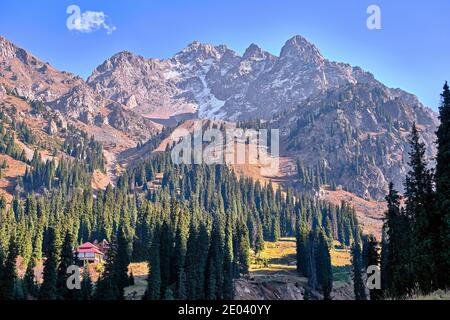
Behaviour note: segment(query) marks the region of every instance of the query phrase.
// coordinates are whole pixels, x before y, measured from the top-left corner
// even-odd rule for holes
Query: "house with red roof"
[[[77,249],[76,252],[78,259],[83,262],[95,263],[99,263],[103,261],[105,253],[100,250],[97,246],[89,242],[86,242]]]

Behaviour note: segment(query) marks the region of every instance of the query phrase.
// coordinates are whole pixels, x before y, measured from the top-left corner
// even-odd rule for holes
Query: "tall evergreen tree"
[[[297,251],[296,250],[297,263],[297,270],[301,276],[308,277],[308,266],[309,268],[308,259],[308,234],[309,232],[307,228],[304,223],[297,222],[297,227],[296,245]]]
[[[386,197],[387,206],[388,208],[385,219],[384,228],[386,231],[386,236],[383,243],[382,251],[385,256],[382,266],[382,275],[383,283],[388,286],[383,288],[386,297],[397,298],[404,298],[411,293],[414,288],[414,283],[413,272],[411,264],[411,236],[410,221],[400,206],[401,197],[390,182],[389,189],[389,193]]]
[[[74,257],[72,246],[72,237],[70,233],[71,232],[67,232],[62,246],[59,266],[57,272],[57,280],[56,285],[57,291],[57,295],[59,299],[72,299],[72,291],[68,289],[67,285],[67,281],[69,274],[67,274],[67,269],[68,271],[69,266],[73,265]]]
[[[124,288],[129,286],[129,282],[128,269],[130,262],[130,258],[128,250],[129,243],[128,242],[125,235],[125,232],[122,226],[118,229],[117,242],[117,259],[115,263],[115,268],[116,268],[115,272],[117,279],[117,285],[119,293],[119,297],[123,297],[124,293]]]
[[[316,268],[317,280],[325,300],[331,300],[331,293],[333,285],[333,275],[332,271],[331,258],[329,250],[328,243],[322,231],[320,231],[317,244],[316,255],[315,259],[316,261]]]
[[[233,255],[233,242],[231,217],[229,213],[227,216],[225,240],[224,251],[223,268],[224,272],[223,285],[223,298],[226,300],[232,300],[234,296],[234,285],[233,278],[234,280],[233,263],[234,258]]]
[[[18,253],[16,242],[16,240],[12,237],[9,244],[8,255],[5,261],[3,270],[2,275],[2,279],[0,279],[0,300],[13,300],[18,298],[17,288],[18,278],[16,266],[16,261]]]
[[[369,266],[380,266],[381,260],[379,249],[379,244],[373,235],[372,235],[368,237],[367,245],[367,249],[365,253],[366,257],[365,258],[366,263],[365,265],[366,271]],[[382,298],[382,290],[380,289],[371,289],[370,292],[370,300],[381,300]]]
[[[88,301],[86,300],[91,300],[92,297],[93,287],[92,281],[89,272],[89,266],[87,263],[84,268],[82,276],[81,289],[81,300]]]
[[[207,300],[222,300],[223,273],[223,243],[222,236],[220,231],[220,227],[216,221],[213,226],[211,237],[211,241],[209,250],[208,255],[205,278],[206,282],[205,289],[205,296]]]
[[[101,275],[97,283],[95,292],[94,297],[95,300],[123,300],[123,294],[119,288],[119,279],[117,274],[118,266],[118,250],[117,237],[113,236],[108,252],[108,256],[105,265],[104,270]]]
[[[47,247],[45,251],[45,258],[43,274],[43,282],[40,288],[39,295],[39,299],[44,300],[55,300],[57,297],[56,291],[57,293],[57,273],[58,261],[56,241],[57,241],[55,229],[53,227],[48,230],[48,242]]]
[[[354,292],[356,300],[367,300],[367,296],[366,294],[365,287],[362,274],[362,258],[361,247],[359,243],[355,242],[354,241],[351,252],[352,254],[353,277]]]
[[[425,157],[426,153],[426,148],[424,143],[420,141],[419,133],[414,123],[413,125],[410,140],[409,165],[411,168],[406,177],[405,187],[406,207],[406,213],[412,224],[412,238],[413,242],[410,245],[412,249],[411,260],[413,267],[413,273],[421,291],[425,293],[431,292],[436,286],[436,273],[437,271],[435,262],[440,258],[441,254],[439,249],[440,237],[440,226],[438,222],[434,204],[433,179],[432,174],[428,168],[428,164]]]
[[[34,257],[33,256],[29,263],[26,270],[23,281],[24,285],[24,292],[25,298],[36,298],[38,293],[38,288],[36,282],[35,276],[36,258]]]
[[[440,235],[441,245],[435,249],[441,251],[441,258],[437,260],[436,267],[438,286],[443,288],[450,287],[450,277],[448,277],[448,271],[450,268],[450,242],[450,156],[450,90],[447,81],[443,87],[442,100],[439,110],[439,115],[440,125],[437,132],[437,145],[436,168],[435,180],[436,184],[436,202],[437,216],[433,223],[432,229],[434,229],[440,226]]]
[[[158,225],[153,232],[153,237],[149,255],[149,268],[148,283],[145,295],[145,300],[159,300],[161,297],[161,276],[160,253],[160,239],[161,233]]]
[[[176,298],[179,300],[186,300],[187,298],[186,278],[186,274],[184,270],[184,268],[181,268],[179,272],[178,277],[176,284]]]

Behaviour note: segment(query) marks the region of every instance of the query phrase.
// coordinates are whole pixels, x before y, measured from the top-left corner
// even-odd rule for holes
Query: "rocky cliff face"
[[[61,72],[52,67],[51,65],[40,60],[25,50],[18,47],[6,39],[0,36],[0,81],[8,87],[14,89],[16,94],[32,100],[38,99],[44,102],[50,102],[67,93],[75,86],[83,83],[82,79],[66,72]]]
[[[88,84],[106,98],[122,103],[141,114],[153,117],[167,117],[175,114],[197,112],[200,118],[239,120],[254,118],[270,119],[275,113],[288,109],[310,97],[344,85],[376,82],[371,74],[346,64],[333,62],[324,58],[316,47],[301,36],[296,36],[286,42],[278,57],[269,54],[254,44],[250,45],[242,57],[225,46],[215,46],[194,42],[169,60],[148,59],[126,52],[117,54],[98,67],[88,79]]]
[[[416,123],[421,133],[422,140],[426,143],[430,161],[435,153],[435,133],[438,122],[435,114],[421,104],[415,97],[400,90],[389,89],[380,84],[363,83],[330,90],[325,93],[310,98],[297,106],[286,111],[271,123],[272,127],[282,128],[282,144],[285,153],[299,159],[306,167],[315,168],[320,163],[325,165],[328,182],[343,186],[348,190],[366,198],[384,199],[389,182],[394,182],[397,188],[402,190],[407,168],[409,146],[408,141],[409,133],[413,123]]]

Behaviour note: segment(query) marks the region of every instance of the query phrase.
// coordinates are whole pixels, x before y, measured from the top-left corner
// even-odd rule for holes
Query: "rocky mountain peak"
[[[269,53],[263,50],[257,45],[253,43],[245,50],[243,57],[242,56],[243,60],[263,60],[269,58],[273,58],[273,56]]]
[[[0,37],[0,58],[3,59],[11,58],[15,53],[16,49],[14,45],[9,41],[3,37],[1,35]]]
[[[283,47],[280,54],[280,59],[286,58],[302,59],[305,62],[320,62],[325,60],[316,46],[311,43],[305,38],[301,36],[297,35],[287,41]]]
[[[46,65],[35,57],[22,48],[18,47],[5,38],[0,36],[0,59],[5,61],[9,61],[12,59],[18,59],[22,63],[26,65],[41,66]]]
[[[193,61],[198,60],[202,61],[210,59],[219,60],[224,53],[224,52],[228,50],[224,45],[219,46],[215,46],[211,44],[204,44],[197,41],[193,41],[195,42],[190,43],[187,47],[177,54],[176,54],[174,58],[182,63],[188,63]]]
[[[127,51],[123,51],[114,55],[99,66],[95,69],[93,74],[101,73],[118,68],[120,68],[125,65],[131,64],[135,64],[137,60],[144,60],[144,58]]]

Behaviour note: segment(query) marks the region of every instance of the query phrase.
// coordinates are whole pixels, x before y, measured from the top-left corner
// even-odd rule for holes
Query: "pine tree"
[[[145,295],[145,300],[159,300],[161,297],[161,276],[160,253],[160,229],[158,225],[154,231],[152,242],[149,255],[149,268],[148,283]]]
[[[159,248],[160,251],[159,256],[160,270],[163,272],[160,272],[161,284],[161,289],[160,296],[164,297],[166,290],[170,286],[171,282],[171,259],[173,251],[173,235],[170,227],[167,222],[163,222],[161,229],[161,233],[160,237]]]
[[[435,180],[436,184],[436,203],[437,215],[431,228],[435,229],[440,226],[440,235],[441,245],[433,249],[441,252],[441,257],[437,259],[436,264],[437,282],[437,286],[443,288],[450,287],[450,280],[448,276],[448,271],[450,268],[450,242],[450,214],[449,210],[450,206],[450,91],[447,81],[443,89],[441,105],[439,109],[439,113],[440,125],[437,132],[437,145],[436,168]]]
[[[94,300],[123,300],[123,294],[119,288],[119,279],[117,274],[118,266],[118,247],[117,240],[116,236],[113,236],[108,252],[108,256],[105,265],[104,270],[101,275],[97,283],[95,292],[94,296]]]
[[[90,300],[91,300],[92,297],[93,287],[92,281],[89,272],[89,266],[87,263],[84,268],[82,276],[81,289],[81,299],[85,301]]]
[[[373,235],[372,235],[368,237],[367,245],[367,249],[365,253],[366,257],[365,256],[366,264],[365,263],[366,271],[369,266],[380,266],[381,259],[379,249],[379,244]],[[381,300],[382,298],[382,290],[380,289],[371,289],[370,292],[370,300]]]
[[[411,266],[411,233],[410,222],[404,211],[400,207],[400,197],[398,193],[394,188],[393,183],[389,184],[389,193],[386,198],[388,208],[385,219],[384,228],[386,231],[386,236],[383,243],[382,251],[385,258],[381,267],[383,283],[387,285],[383,289],[386,297],[397,298],[403,298],[412,293],[414,286],[413,272]]]
[[[264,245],[263,230],[261,224],[262,223],[258,223],[257,228],[257,230],[255,242],[255,251],[256,255],[258,255],[264,250],[265,244]]]
[[[433,178],[425,158],[426,150],[425,144],[420,141],[419,134],[415,124],[413,124],[410,140],[409,165],[411,168],[406,177],[405,187],[406,207],[406,213],[412,224],[412,256],[413,272],[420,289],[425,293],[431,292],[436,286],[436,269],[435,262],[440,258],[441,252],[439,251],[440,237],[440,226],[436,224],[437,220],[434,204],[433,182]]]
[[[352,247],[351,253],[352,253],[353,278],[355,300],[367,300],[367,298],[364,284],[362,274],[362,259],[361,248],[359,243],[355,242]]]
[[[1,284],[0,289],[0,300],[14,300],[18,298],[17,287],[18,281],[19,281],[16,268],[17,251],[16,240],[12,237],[9,244],[8,255],[5,261],[4,266],[2,273],[2,278],[0,281]]]
[[[119,297],[124,297],[124,288],[130,285],[129,284],[128,267],[130,263],[130,259],[128,251],[128,242],[125,236],[124,228],[120,227],[118,231],[117,242],[117,258],[115,262],[115,269],[116,267],[115,273],[117,281],[117,285],[119,293],[118,292]]]
[[[317,280],[318,282],[325,300],[330,300],[331,298],[330,294],[332,290],[333,284],[333,278],[331,262],[331,258],[328,246],[328,243],[322,231],[321,231],[318,238],[315,261],[316,259],[316,268]]]
[[[72,299],[72,292],[68,289],[67,284],[67,280],[69,275],[67,273],[69,266],[73,265],[74,256],[72,246],[72,238],[71,233],[67,232],[64,240],[62,248],[60,257],[60,261],[57,273],[57,279],[56,283],[57,293],[59,299]]]
[[[226,228],[224,253],[223,266],[224,273],[223,284],[223,298],[226,300],[232,300],[234,296],[234,284],[233,280],[234,276],[233,267],[233,259],[234,261],[233,252],[233,242],[231,218],[231,214],[228,214],[227,217]]]
[[[187,298],[186,278],[186,274],[183,267],[182,269],[181,267],[179,274],[178,273],[178,278],[176,284],[176,298],[179,300],[186,300]]]
[[[56,293],[57,279],[57,273],[58,259],[56,245],[56,233],[54,228],[50,228],[48,231],[48,241],[47,248],[45,252],[45,258],[43,274],[43,282],[40,288],[39,295],[39,299],[44,300],[55,300],[57,297]]]
[[[309,265],[307,260],[308,256],[308,236],[309,232],[305,224],[298,222],[297,225],[296,248],[297,248],[296,252],[297,262],[297,270],[300,275],[307,277],[308,275],[308,269]]]
[[[218,224],[215,220],[211,236],[211,241],[209,250],[208,255],[206,271],[205,278],[206,283],[205,288],[205,296],[207,300],[222,300],[223,270],[223,242],[220,230],[219,231],[220,226]]]
[[[239,276],[241,274],[248,274],[250,265],[250,260],[249,255],[250,245],[248,231],[246,224],[242,222],[238,234],[238,246],[237,251],[234,255],[237,262],[237,272],[236,276]]]
[[[36,266],[36,260],[33,256],[27,267],[25,275],[23,280],[24,284],[24,294],[26,298],[31,297],[31,298],[35,298],[37,296],[38,292],[38,288],[36,283],[35,274],[34,270]]]

